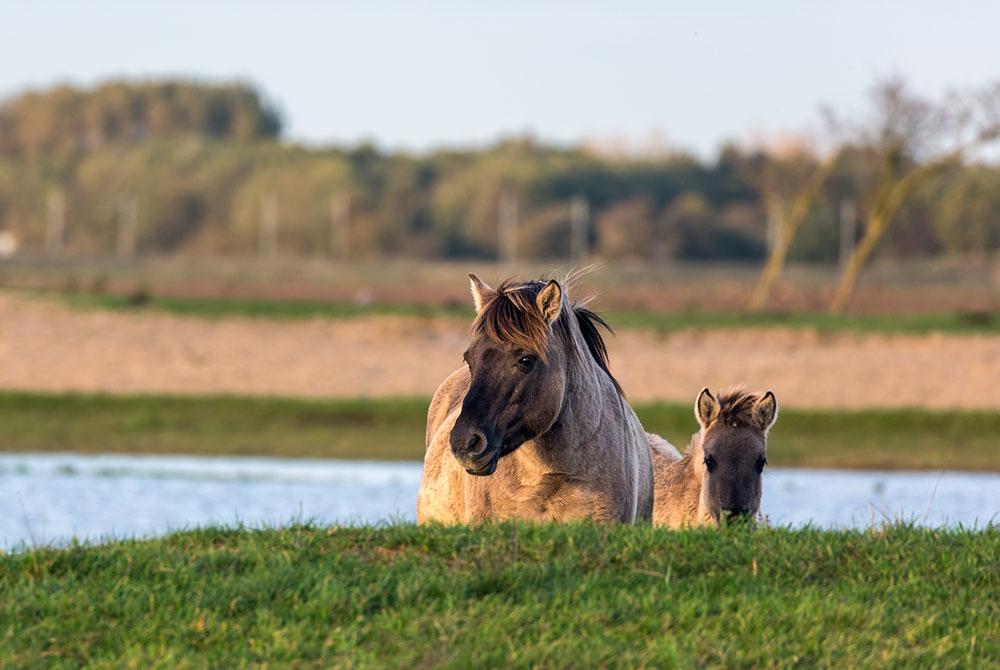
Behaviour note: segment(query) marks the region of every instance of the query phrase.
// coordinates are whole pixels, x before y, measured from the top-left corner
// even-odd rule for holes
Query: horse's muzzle
[[[451,438],[451,447],[453,455],[459,463],[469,474],[477,476],[488,476],[495,472],[501,449],[492,448],[484,433],[476,430],[463,436],[452,433]]]

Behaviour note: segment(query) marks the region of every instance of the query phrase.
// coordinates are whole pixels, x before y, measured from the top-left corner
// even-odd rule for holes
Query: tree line
[[[0,227],[23,253],[106,254],[124,249],[137,254],[276,254],[346,258],[402,256],[425,259],[476,258],[562,259],[570,255],[575,201],[586,201],[585,244],[590,254],[610,259],[765,262],[752,305],[764,306],[785,262],[844,263],[846,281],[839,291],[841,306],[848,302],[857,273],[876,254],[904,257],[950,254],[994,254],[1000,245],[1000,169],[977,152],[996,138],[1000,94],[996,85],[932,100],[917,95],[900,79],[877,82],[866,114],[845,119],[828,112],[823,137],[789,138],[754,147],[727,144],[710,161],[679,153],[653,158],[608,157],[586,149],[552,146],[528,137],[509,138],[487,148],[423,153],[386,152],[373,145],[313,148],[283,141],[278,111],[252,85],[180,81],[112,82],[86,89],[64,86],[25,93],[0,104]],[[504,201],[513,232],[503,244],[500,220]],[[131,225],[129,242],[122,246],[123,223]],[[845,215],[857,220],[845,230]]]

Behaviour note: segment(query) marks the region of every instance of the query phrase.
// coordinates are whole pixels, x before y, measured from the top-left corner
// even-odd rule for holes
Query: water
[[[89,456],[74,454],[0,454],[0,548],[9,549],[20,545],[61,544],[75,537],[87,541],[150,535],[211,524],[279,525],[296,519],[328,524],[356,524],[414,520],[421,465],[416,463],[167,456]],[[765,475],[763,510],[774,524],[796,527],[809,524],[830,528],[863,528],[882,521],[902,519],[930,526],[958,525],[981,527],[1000,520],[1000,474],[947,473],[893,473],[769,468]]]

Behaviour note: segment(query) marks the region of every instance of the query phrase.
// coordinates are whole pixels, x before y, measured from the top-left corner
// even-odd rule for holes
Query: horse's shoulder
[[[460,412],[460,407],[454,407],[438,424],[428,439],[425,454],[425,471],[434,474],[440,470],[443,458],[450,455],[450,434]]]
[[[463,366],[449,375],[439,386],[433,396],[428,410],[425,437],[425,446],[429,448],[434,437],[443,422],[460,404],[468,390],[471,381],[471,377],[467,366]]]
[[[447,523],[455,523],[461,520],[460,510],[463,493],[461,475],[456,461],[451,457],[449,435],[460,411],[460,407],[456,407],[440,421],[433,434],[429,437],[425,454],[417,507],[419,524],[432,521]]]

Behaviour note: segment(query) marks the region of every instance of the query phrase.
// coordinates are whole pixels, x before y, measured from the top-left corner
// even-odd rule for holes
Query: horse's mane
[[[735,386],[722,391],[717,398],[720,406],[720,413],[713,421],[713,423],[722,422],[728,424],[734,420],[744,424],[752,424],[752,408],[763,395],[749,392],[741,386]],[[689,458],[702,446],[705,431],[703,427],[691,436],[688,448],[685,452],[685,458]]]
[[[727,389],[720,394],[718,400],[721,411],[716,421],[727,421],[735,420],[745,424],[750,424],[752,417],[752,409],[755,404],[763,395],[749,392],[738,386]]]
[[[536,303],[536,298],[546,283],[539,281],[521,283],[510,277],[501,282],[495,290],[495,295],[482,306],[473,324],[473,331],[477,334],[482,334],[495,341],[512,344],[533,352],[545,360],[548,337],[548,327],[544,318]]]
[[[512,277],[500,283],[495,290],[495,295],[482,307],[473,324],[473,331],[498,342],[503,342],[519,346],[538,355],[542,360],[546,360],[549,328],[536,302],[537,296],[548,283],[540,280],[525,282],[519,282]],[[598,326],[603,327],[613,334],[613,330],[601,316],[584,306],[583,301],[572,301],[567,298],[570,309],[562,311],[552,327],[569,334],[569,312],[573,315],[589,351],[594,360],[612,382],[619,394],[623,394],[622,388],[609,369],[609,360],[607,348]]]

